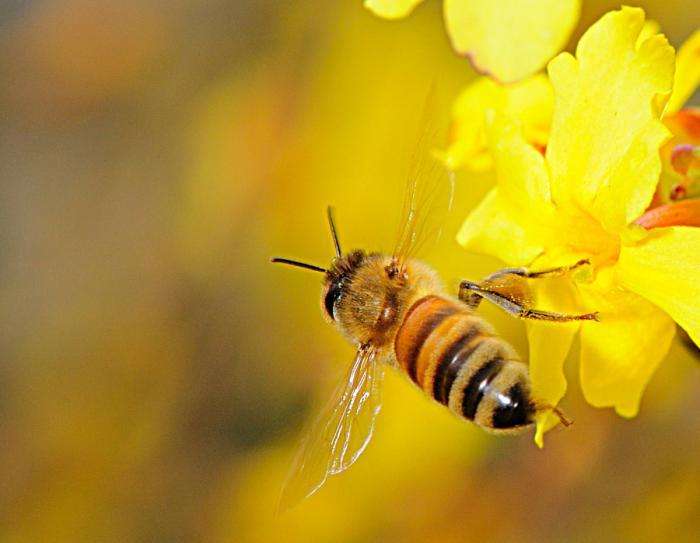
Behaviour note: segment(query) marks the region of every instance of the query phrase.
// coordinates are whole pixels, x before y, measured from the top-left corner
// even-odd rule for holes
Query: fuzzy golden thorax
[[[416,300],[428,294],[444,294],[444,287],[437,273],[427,265],[417,260],[409,260],[398,273],[396,263],[392,256],[355,250],[335,260],[326,274],[321,299],[322,307],[327,318],[335,323],[341,332],[353,343],[364,345],[369,344],[381,348],[391,344],[407,311]]]

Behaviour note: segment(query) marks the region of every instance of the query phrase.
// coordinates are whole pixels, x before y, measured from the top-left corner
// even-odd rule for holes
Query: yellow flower
[[[563,52],[549,63],[548,71],[554,94],[553,117],[545,156],[525,140],[522,127],[504,114],[488,114],[487,135],[498,184],[466,220],[457,238],[465,248],[497,256],[508,264],[538,269],[571,264],[587,257],[592,265],[564,278],[532,280],[538,307],[562,311],[600,312],[600,322],[587,321],[563,324],[527,322],[533,394],[555,406],[567,390],[562,365],[577,332],[581,338],[580,379],[585,399],[595,407],[613,407],[621,416],[632,417],[637,414],[643,389],[670,347],[677,321],[697,344],[700,338],[700,228],[688,226],[665,226],[647,230],[636,223],[651,203],[661,171],[659,149],[670,136],[660,117],[673,87],[674,51],[662,34],[639,37],[644,25],[644,12],[637,8],[624,8],[601,17],[581,38],[574,56]],[[545,414],[538,419],[536,441],[541,446],[544,432],[556,423],[553,415]]]
[[[450,144],[443,156],[447,168],[454,171],[465,166],[474,171],[485,171],[494,166],[487,140],[485,117],[488,111],[495,111],[510,118],[519,119],[523,130],[523,135],[527,141],[543,151],[547,144],[554,102],[553,91],[548,79],[544,74],[538,74],[519,82],[505,86],[497,83],[486,77],[479,78],[462,92],[455,102],[452,109],[452,121],[449,138]]]
[[[685,102],[693,93],[700,82],[700,29],[687,40],[679,50],[677,57],[674,89],[666,109],[665,123],[674,136],[662,149],[663,173],[657,193],[657,203],[664,203],[689,197],[700,197],[700,109],[690,107],[681,109]]]
[[[491,0],[444,0],[443,9],[446,28],[455,51],[469,58],[476,70],[505,83],[517,81],[540,70],[550,58],[563,48],[578,20],[580,9],[580,0],[502,0],[498,2]],[[396,19],[406,17],[422,0],[364,0],[364,5],[378,16],[389,19]]]
[[[546,149],[554,104],[554,95],[548,78],[543,74],[538,74],[512,85],[499,85],[487,78],[479,78],[464,89],[453,105],[449,148],[441,155],[447,167],[453,171],[465,167],[474,171],[489,170],[493,164],[486,135],[486,114],[490,111],[518,120],[521,124],[524,138],[542,152]],[[664,177],[659,188],[659,204],[668,201],[670,194],[677,192],[682,197],[700,195],[700,134],[700,110],[690,108],[679,110],[692,94],[700,81],[700,31],[696,31],[680,49],[677,56],[674,89],[665,111],[664,122],[675,137],[661,150],[664,161]],[[658,23],[647,20],[637,39],[639,43],[658,32]],[[695,183],[696,193],[691,193],[690,183]]]
[[[696,30],[680,48],[677,55],[676,64],[676,77],[674,83],[674,88],[667,107],[667,113],[674,113],[680,110],[696,89],[700,81],[700,30]]]

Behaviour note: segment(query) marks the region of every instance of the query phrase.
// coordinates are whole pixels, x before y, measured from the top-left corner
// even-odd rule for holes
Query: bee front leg
[[[582,259],[572,265],[558,267],[532,272],[525,268],[506,268],[497,271],[486,278],[485,281],[490,281],[508,274],[516,275],[530,279],[551,277],[564,275],[586,264],[590,264],[590,260],[586,259]]]

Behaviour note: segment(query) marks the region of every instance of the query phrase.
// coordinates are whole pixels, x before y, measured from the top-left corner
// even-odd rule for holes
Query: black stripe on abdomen
[[[485,363],[473,374],[464,390],[462,402],[462,414],[468,419],[473,420],[479,405],[491,382],[500,371],[505,362],[500,358],[495,358]]]
[[[443,353],[438,362],[435,371],[433,379],[433,397],[438,401],[446,405],[448,404],[449,390],[461,366],[473,351],[477,344],[471,347],[468,352],[462,353],[469,344],[475,337],[479,331],[479,327],[475,322],[472,327],[460,337]],[[448,374],[451,376],[448,380]]]

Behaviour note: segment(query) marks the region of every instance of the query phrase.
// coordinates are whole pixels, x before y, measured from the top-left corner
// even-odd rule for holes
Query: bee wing
[[[454,191],[454,173],[450,172],[438,157],[436,150],[439,146],[438,130],[436,124],[434,89],[432,87],[425,101],[416,144],[409,165],[402,214],[397,241],[393,253],[394,261],[402,268],[407,259],[413,256],[427,243],[437,241],[441,235],[441,228],[452,206]]]
[[[381,407],[381,385],[383,377],[383,367],[376,359],[376,352],[370,348],[360,348],[344,380],[337,389],[330,401],[307,432],[293,463],[279,502],[278,511],[286,510],[317,491],[325,482],[329,476],[342,472],[353,464],[365,449],[372,435],[375,421]]]

